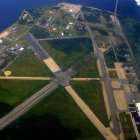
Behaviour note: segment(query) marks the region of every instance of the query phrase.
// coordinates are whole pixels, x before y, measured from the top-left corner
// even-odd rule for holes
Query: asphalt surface
[[[12,122],[18,118],[33,107],[35,105],[42,100],[57,88],[58,86],[57,82],[55,80],[51,82],[43,88],[37,92],[29,98],[24,102],[18,106],[9,113],[2,118],[0,120],[0,130],[4,129],[7,126]]]
[[[113,123],[113,132],[117,135],[119,135],[121,132],[119,123],[117,119],[117,114],[116,112],[117,108],[113,94],[113,93],[110,81],[107,76],[106,70],[106,66],[103,54],[100,52],[97,45],[94,37],[91,30],[89,29],[88,29],[91,35],[91,37],[94,47],[95,54],[97,58],[99,61],[101,69],[102,75],[102,79],[104,82],[106,89],[106,91],[108,99],[111,112],[111,119]]]
[[[4,76],[0,76],[0,79],[11,80],[52,80],[52,78],[50,77],[22,77],[8,76],[9,77]]]
[[[26,33],[24,37],[29,43],[34,50],[38,55],[41,60],[44,60],[50,57],[49,55],[45,50],[38,42],[33,36],[32,34],[28,33]]]
[[[51,38],[37,39],[37,40],[42,41],[49,40],[47,41],[52,40],[59,40],[70,39],[74,39],[85,38],[89,38],[89,36],[72,36],[70,37],[63,37]]]
[[[79,107],[83,112],[86,116],[91,122],[99,131],[104,137],[106,140],[117,140],[116,136],[113,134],[111,130],[105,127],[102,123],[96,116],[92,111],[86,104],[78,95],[73,89],[71,86],[66,86],[65,88],[69,94],[70,94],[73,99],[77,104]]]
[[[100,50],[99,50],[97,45],[96,42],[95,38],[92,32],[92,31],[88,25],[87,22],[85,23],[86,25],[86,27],[89,33],[90,37],[91,38],[94,49],[94,53],[96,57],[99,61],[101,69],[102,77],[101,77],[105,85],[107,96],[110,109],[111,113],[111,119],[113,124],[113,128],[112,132],[113,131],[115,135],[119,135],[121,132],[119,122],[117,119],[117,111],[116,113],[117,108],[113,94],[113,93],[112,89],[111,84],[107,76],[106,68],[105,59],[104,61],[104,56]],[[81,13],[82,18],[86,21],[85,17],[84,16],[82,12]]]
[[[44,61],[45,60],[49,58],[51,58],[44,48],[43,48],[32,34],[28,33],[25,35],[25,38],[29,43],[32,47],[33,49],[40,58],[40,59]],[[69,85],[69,80],[72,78],[67,74],[65,73],[61,70],[57,72],[53,72],[57,79],[59,85],[64,86],[62,87]]]

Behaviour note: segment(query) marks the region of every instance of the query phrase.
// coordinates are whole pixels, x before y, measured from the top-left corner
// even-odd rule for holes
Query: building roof
[[[136,105],[138,115],[140,116],[140,103],[136,103],[135,105]]]

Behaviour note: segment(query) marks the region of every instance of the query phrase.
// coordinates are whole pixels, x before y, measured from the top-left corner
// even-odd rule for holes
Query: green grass
[[[14,39],[15,39],[23,35],[23,34],[31,27],[27,26],[16,24],[15,26],[15,30],[12,31],[8,36],[9,38]]]
[[[115,70],[111,70],[108,72],[109,78],[118,78],[117,71]]]
[[[48,53],[56,62],[62,69],[63,70],[65,70],[69,68],[82,58],[87,54],[91,52],[93,50],[91,40],[86,38],[81,38],[79,39],[69,39],[61,40],[45,41],[40,41],[41,44],[45,49]]]
[[[73,82],[72,84],[75,90],[78,94],[87,104],[91,109],[97,116],[104,125],[106,126],[110,125],[108,123],[107,116],[106,112],[105,105],[102,93],[102,88],[100,82],[96,81],[89,81],[91,82],[87,81],[89,82]]]
[[[7,80],[0,80],[0,102],[3,103],[12,108],[16,106],[22,102],[33,94],[46,84],[49,82],[47,81],[25,81]],[[33,51],[29,50],[25,50],[12,64],[7,70],[8,70],[12,71],[12,75],[15,76],[36,76],[34,77],[41,76],[50,76],[51,74],[51,73],[43,63],[34,55]],[[3,112],[5,112],[5,110],[3,107]]]
[[[37,27],[32,28],[30,31],[34,36],[36,38],[40,39],[44,38],[48,38],[50,36],[48,31],[47,30],[47,29],[39,27],[35,26]]]
[[[94,78],[100,77],[99,76],[97,65],[96,59],[93,57],[93,54],[89,54],[91,55],[87,55],[76,63],[73,67],[73,69],[77,71],[77,74],[73,77],[78,77],[78,78],[80,77],[87,78],[85,77]]]
[[[12,65],[7,68],[7,70],[8,70],[12,71],[12,75],[15,76],[36,76],[34,77],[41,76],[52,76],[52,74],[45,64],[42,62],[37,58],[32,50],[27,50],[17,58]]]
[[[140,92],[140,83],[139,84],[138,82],[137,87]]]
[[[37,91],[47,83],[49,82],[47,81],[21,81],[17,80],[19,81],[13,80],[0,80],[0,102],[1,102],[5,103],[12,107],[14,107],[21,103],[22,102],[33,94]]]
[[[104,55],[107,67],[110,68],[115,68],[114,62],[117,62],[116,58],[112,49],[108,50],[110,51],[104,53]]]
[[[134,130],[132,123],[132,121],[130,115],[123,112],[119,114],[119,116],[122,127],[125,139],[126,140],[134,139],[135,135]]]
[[[18,120],[16,124],[11,126],[11,129],[14,130],[18,125],[18,131],[19,133],[20,129],[24,130],[21,132],[25,132],[27,128],[28,129],[30,128],[32,131],[32,133],[34,132],[34,127],[38,127],[42,130],[45,129],[50,129],[49,133],[45,132],[42,136],[46,135],[50,136],[51,133],[54,138],[56,134],[56,137],[58,140],[59,138],[62,140],[66,139],[70,140],[74,139],[81,140],[85,139],[86,140],[91,140],[93,139],[98,140],[102,140],[103,138],[99,132],[97,130],[86,117],[76,104],[68,93],[61,87],[60,87],[50,95],[32,109],[27,113],[19,120]],[[64,129],[60,134],[58,137],[56,132],[61,130],[55,130],[61,126]],[[24,134],[30,136],[31,134],[27,133]],[[67,129],[72,131],[68,132],[67,133]],[[46,117],[47,120],[42,119]],[[34,133],[35,136],[37,137],[36,133]],[[51,118],[51,121],[50,119],[48,120],[47,118]],[[39,125],[41,122],[41,126]],[[69,138],[73,136],[73,138]],[[8,135],[7,132],[6,135]]]

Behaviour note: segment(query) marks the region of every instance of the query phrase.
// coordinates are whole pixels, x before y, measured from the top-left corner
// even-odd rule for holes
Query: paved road
[[[31,34],[28,34],[26,38],[28,41],[29,39],[29,41],[31,45],[32,46],[36,49],[33,50],[37,51],[35,52],[40,54],[38,55],[42,55],[39,57],[44,56],[42,57],[43,61],[47,58],[45,57],[51,57],[46,53],[45,55],[44,49],[41,49],[42,47],[37,41]],[[58,84],[64,87],[67,87],[69,84],[69,82],[70,78],[68,74],[67,76],[67,73],[62,72],[64,71],[58,71],[57,73],[53,73],[55,74],[58,81]],[[108,133],[103,135],[106,137],[110,137],[108,135],[111,135],[109,134]],[[97,125],[97,129],[99,125],[100,124],[96,123],[98,124],[93,123],[95,124],[93,125]],[[102,127],[106,129],[103,125],[103,124],[100,123]],[[84,110],[85,105],[84,107],[83,105],[82,110]],[[105,130],[101,130],[102,134],[104,133],[103,131]],[[109,133],[111,133],[111,134],[112,136],[112,134],[111,130]],[[55,62],[54,60],[55,65],[57,65]],[[48,64],[46,63],[45,63],[46,65]],[[115,138],[111,139],[113,140]],[[34,46],[35,44],[35,48]],[[39,48],[39,52],[38,50]],[[93,122],[93,119],[92,120]]]
[[[73,78],[70,80],[75,81],[95,81],[93,80],[97,81],[100,81],[102,79],[98,78]]]
[[[72,39],[85,38],[89,38],[89,36],[76,36],[74,37],[63,37],[51,38],[38,39],[36,39],[40,41],[51,40],[59,40],[68,39]]]
[[[69,81],[71,78],[68,74],[64,73],[56,63],[49,55],[39,43],[34,37],[32,34],[27,33],[25,36],[25,38],[33,48],[34,50],[38,55],[44,62],[48,67],[54,74],[59,82],[58,82],[61,86],[65,86],[69,84]]]
[[[18,106],[9,113],[2,118],[0,120],[0,130],[1,130],[7,126],[12,122],[18,118],[30,109],[39,102],[47,96],[57,88],[58,86],[57,82],[55,80],[51,82],[43,88],[37,92],[29,98],[24,102]]]
[[[37,41],[33,36],[31,33],[26,33],[24,37],[25,37],[25,38],[29,43],[32,47],[36,53],[37,53],[41,60],[44,60],[51,57],[49,55],[45,50]]]
[[[105,127],[102,123],[91,110],[86,104],[77,94],[73,89],[71,86],[66,86],[65,88],[69,94],[70,94],[73,99],[84,113],[87,117],[99,131],[104,137],[106,140],[117,140],[116,136],[112,133],[112,131]]]
[[[4,76],[0,76],[0,80],[1,79],[5,80],[3,79],[8,80],[52,80],[52,78],[50,77],[22,77],[8,76],[9,77]]]
[[[99,61],[101,69],[102,77],[102,81],[103,79],[106,89],[106,91],[108,99],[111,112],[111,117],[113,124],[113,132],[117,135],[119,135],[121,131],[120,130],[119,122],[117,120],[117,113],[115,112],[117,109],[117,108],[113,94],[113,93],[112,89],[111,84],[107,76],[106,70],[106,66],[103,54],[98,50],[96,42],[94,37],[92,34],[91,38],[93,43],[94,48],[96,48],[96,51],[95,52]],[[89,31],[91,32],[90,29]]]
[[[88,31],[91,38],[94,49],[94,53],[97,58],[98,61],[99,59],[100,68],[101,66],[102,79],[104,82],[106,90],[107,96],[109,103],[109,105],[111,113],[111,118],[113,125],[113,132],[117,135],[119,135],[121,132],[119,122],[117,120],[117,114],[116,112],[117,108],[113,94],[113,93],[110,81],[109,81],[106,70],[106,66],[104,58],[104,56],[100,50],[99,50],[94,36],[91,29],[90,28],[86,22],[86,27]],[[81,14],[84,20],[86,21],[84,16],[82,12],[81,13]]]

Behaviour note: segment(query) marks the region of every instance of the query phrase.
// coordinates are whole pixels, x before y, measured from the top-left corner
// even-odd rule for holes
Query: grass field
[[[135,134],[132,123],[130,116],[130,115],[123,112],[119,114],[119,116],[122,127],[125,139],[126,140],[130,140],[135,138]]]
[[[36,26],[34,27],[29,31],[33,34],[34,37],[38,39],[47,38],[50,36],[48,31],[47,30],[47,29]]]
[[[23,34],[31,27],[27,26],[16,24],[14,27],[14,28],[10,34],[9,33],[8,38],[15,39],[23,35]]]
[[[77,92],[78,94],[87,104],[97,116],[105,126],[108,126],[108,123],[106,111],[103,97],[102,92],[102,88],[100,82],[96,81],[91,81],[89,82],[73,82],[72,84],[74,88]]]
[[[99,77],[99,75],[97,65],[96,59],[93,57],[93,54],[89,54],[91,55],[87,55],[77,62],[73,67],[73,69],[77,71],[77,74],[73,76],[75,77],[79,77],[77,78],[81,77],[85,78],[89,77],[90,78],[94,77],[95,78]]]
[[[78,107],[69,94],[61,87],[60,87],[50,95],[19,119],[13,123],[8,127],[0,133],[0,139],[6,140],[8,137],[8,140],[31,139],[37,139],[44,140],[47,136],[52,139],[71,140],[100,140],[104,139],[94,126],[90,122],[83,113]],[[55,41],[47,43],[48,42],[44,41],[40,43],[45,45],[45,48],[48,52],[63,69],[66,69],[74,65],[78,61],[83,58],[86,62],[87,57],[83,57],[89,53],[93,50],[90,40],[85,39],[83,40],[78,39],[75,40]],[[3,111],[0,115],[3,115],[26,99],[46,84],[49,82],[41,81],[20,81],[0,80],[0,106]],[[80,82],[71,82],[74,88],[83,99],[90,107],[104,124],[108,127],[108,122],[106,116],[102,94],[100,82],[88,82],[84,83]],[[45,65],[40,62],[31,50],[28,50],[20,56],[8,69],[12,71],[12,75],[19,76],[51,76],[50,72]],[[91,65],[92,61],[88,61],[87,65],[89,68],[79,72],[79,75],[88,76],[86,73],[89,73],[94,69],[89,67],[96,64]],[[88,92],[86,91],[88,87]]]
[[[45,41],[40,41],[41,44],[45,49],[48,53],[56,62],[62,69],[63,70],[65,70],[69,68],[73,65],[77,63],[77,61],[78,61],[93,50],[92,44],[90,39],[85,38],[81,38],[79,39],[69,39],[61,40]]]
[[[47,81],[25,81],[7,80],[0,80],[0,102],[2,106],[1,113],[2,116],[4,114],[2,113],[10,110],[5,108],[9,108],[11,109],[16,106],[29,97],[37,91],[46,84],[49,82]],[[19,56],[12,64],[7,70],[11,70],[12,72],[12,76],[36,76],[34,77],[41,76],[50,76],[52,75],[50,71],[47,68],[34,54],[31,50],[27,50]]]
[[[36,76],[34,77],[41,76],[52,76],[52,74],[48,68],[47,68],[43,62],[37,58],[32,50],[27,50],[17,58],[12,65],[7,68],[7,70],[8,70],[12,71],[12,75],[15,76]]]
[[[85,116],[82,111],[81,111],[68,93],[61,87],[60,87],[49,96],[37,105],[31,110],[23,116],[23,117],[0,134],[0,138],[3,138],[4,136],[15,137],[15,135],[20,138],[28,138],[32,139],[36,138],[36,139],[40,138],[42,140],[47,137],[53,139],[59,139],[64,140],[66,139],[71,140],[75,139],[76,140],[102,140],[103,138],[101,135]],[[78,90],[80,85],[84,91],[84,93],[80,90],[81,91],[78,91],[80,96],[87,92],[85,88],[85,86],[86,86],[90,87],[90,90],[88,90],[87,96],[85,100],[95,112],[96,114],[98,111],[100,119],[102,120],[104,116],[101,116],[103,113],[99,112],[104,110],[101,108],[101,102],[99,96],[97,87],[100,85],[97,83],[89,82],[84,86],[84,84],[80,83],[79,84],[74,82],[72,84],[76,92],[78,87]],[[93,98],[97,101],[92,103],[93,99]],[[95,87],[95,89],[91,87],[91,86]],[[104,122],[106,125],[106,123],[104,118]],[[11,129],[13,133],[9,133],[11,132]],[[19,132],[17,135],[17,131]],[[30,132],[32,133],[27,133]]]
[[[29,97],[37,91],[42,87],[46,85],[49,82],[47,81],[21,81],[17,80],[19,81],[13,80],[0,80],[0,103],[4,103],[10,107],[13,108],[15,107]],[[5,112],[6,107],[3,107],[1,111],[2,114],[3,114],[2,112]]]
[[[115,70],[112,70],[108,71],[109,78],[118,78],[117,71]]]

